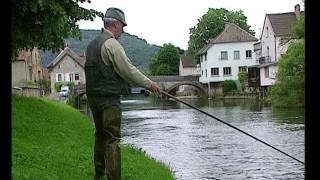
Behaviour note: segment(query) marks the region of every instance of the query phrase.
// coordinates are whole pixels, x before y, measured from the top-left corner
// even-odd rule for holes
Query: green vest
[[[111,38],[110,34],[106,33],[107,32],[103,32],[98,36],[88,45],[86,53],[85,71],[86,85],[86,91],[87,95],[100,96],[122,95],[126,95],[130,93],[130,88],[129,84],[116,73],[113,67],[113,65],[110,60],[110,65],[106,65],[103,61],[101,57],[101,48],[104,42],[110,38]]]

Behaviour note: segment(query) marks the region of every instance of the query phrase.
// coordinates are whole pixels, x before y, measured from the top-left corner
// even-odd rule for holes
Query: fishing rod
[[[211,117],[226,125],[239,131],[256,140],[272,148],[297,161],[304,165],[305,163],[294,157],[288,154],[273,146],[261,140],[238,128],[218,118],[198,108],[180,99],[179,99],[172,95],[162,90],[160,90],[161,93],[181,103],[186,105],[203,113],[210,117]]]

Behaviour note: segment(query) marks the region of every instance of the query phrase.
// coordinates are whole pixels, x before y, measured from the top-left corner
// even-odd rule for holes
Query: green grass
[[[94,126],[90,120],[84,115],[73,108],[72,107],[58,101],[41,98],[14,96],[12,98],[12,179],[53,179],[69,179],[86,180],[93,179],[94,173],[93,157],[94,135]],[[139,180],[148,179],[152,180],[175,179],[171,170],[164,164],[146,155],[142,150],[130,145],[121,145],[122,171],[122,179],[129,180]]]

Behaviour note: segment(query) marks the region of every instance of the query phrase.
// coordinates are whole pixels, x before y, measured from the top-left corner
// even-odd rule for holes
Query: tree
[[[190,38],[188,42],[188,46],[187,55],[191,55],[194,57],[198,50],[199,50],[204,46],[207,44],[209,39],[214,37],[224,30],[224,20],[228,19],[228,22],[233,23],[237,25],[248,32],[254,36],[255,32],[252,30],[250,30],[250,26],[247,23],[247,17],[244,15],[242,10],[236,11],[228,11],[227,9],[223,8],[216,9],[214,8],[209,8],[208,12],[199,19],[198,20],[198,24],[190,29]]]
[[[93,21],[93,18],[98,16],[103,18],[103,13],[91,9],[88,10],[79,6],[78,2],[82,3],[88,1],[90,4],[90,0],[57,0],[12,0],[11,5],[11,59],[14,60],[19,49],[31,49],[35,47],[44,50],[51,50],[54,52],[58,50],[64,46],[64,39],[71,37],[78,37],[81,41],[81,33],[78,24],[75,24],[80,20],[89,20]]]
[[[179,73],[179,53],[178,48],[169,43],[170,44],[164,44],[163,47],[161,47],[152,60],[149,67],[150,69],[150,74],[153,75],[178,75]]]
[[[271,102],[273,106],[280,107],[287,107],[291,106],[300,107],[304,107],[305,105],[305,59],[305,48],[304,33],[305,35],[304,28],[304,15],[302,14],[299,20],[296,24],[293,31],[296,37],[301,38],[290,44],[286,53],[283,57],[279,59],[278,64],[278,71],[276,76],[277,80],[275,84],[271,89]]]

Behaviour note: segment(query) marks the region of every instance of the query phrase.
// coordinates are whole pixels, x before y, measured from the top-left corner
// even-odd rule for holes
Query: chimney
[[[229,23],[228,17],[225,15],[223,18],[225,27],[224,25],[225,29],[228,25]]]
[[[297,3],[294,7],[294,12],[296,16],[297,20],[299,20],[300,16],[300,5],[298,4]]]

